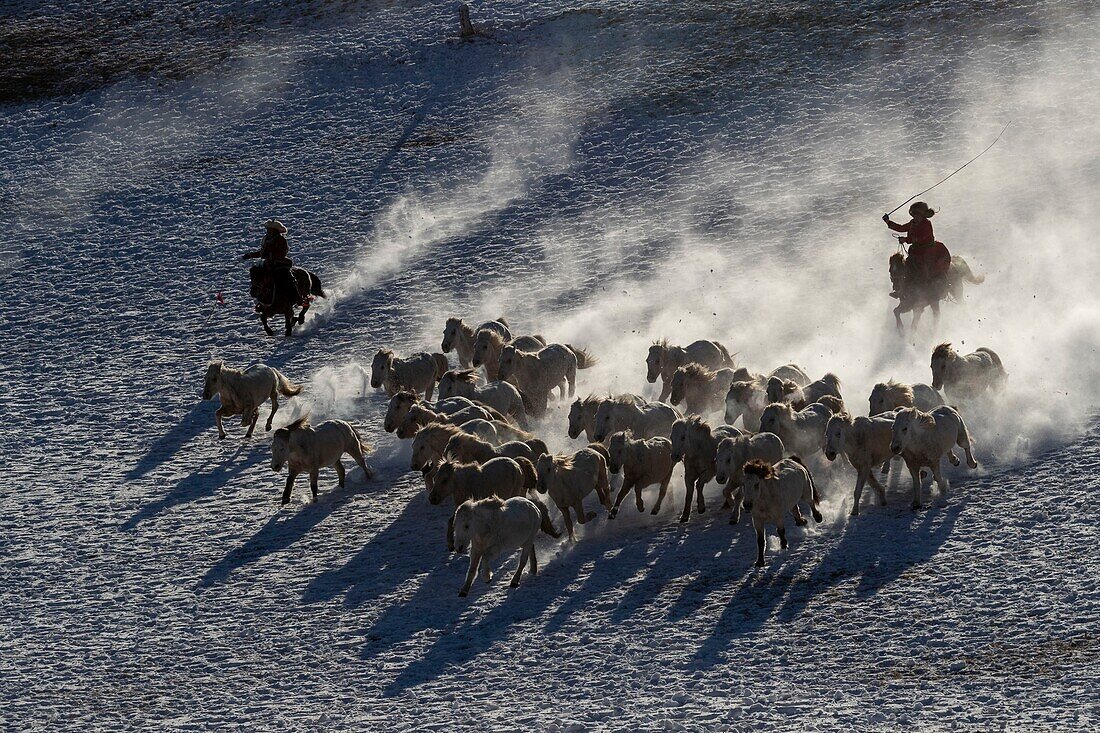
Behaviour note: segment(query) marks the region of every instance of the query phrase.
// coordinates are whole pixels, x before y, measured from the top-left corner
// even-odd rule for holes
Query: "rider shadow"
[[[350,470],[349,479],[344,487],[324,492],[318,502],[305,504],[296,511],[281,509],[257,532],[242,545],[232,551],[207,571],[197,584],[196,588],[205,588],[224,581],[235,571],[268,555],[285,549],[303,538],[315,527],[337,510],[350,503],[352,496],[362,492],[366,487],[362,485],[352,485]]]
[[[141,478],[173,458],[177,451],[194,438],[213,425],[212,411],[206,403],[198,402],[192,406],[188,413],[182,417],[180,421],[166,433],[154,441],[145,454],[123,477],[126,482]]]
[[[252,467],[263,451],[262,446],[249,446],[241,445],[226,459],[209,471],[192,473],[181,480],[162,498],[145,505],[119,527],[129,532],[142,522],[160,515],[173,507],[200,499],[213,496],[219,489],[227,485],[246,470]]]

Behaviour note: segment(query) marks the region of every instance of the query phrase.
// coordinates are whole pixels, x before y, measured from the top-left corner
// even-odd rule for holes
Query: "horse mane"
[[[310,416],[307,412],[307,414],[285,426],[282,430],[284,430],[288,433],[310,427]]]
[[[662,349],[662,351],[667,350],[671,348],[667,338],[662,338],[653,342],[652,346],[656,346]]]
[[[711,426],[706,422],[702,416],[693,414],[686,419],[686,425],[688,430],[697,429],[704,431],[707,435],[711,435]]]
[[[453,436],[465,433],[460,427],[440,419],[433,419],[423,426],[420,432],[424,432],[433,429]]]
[[[454,370],[446,373],[453,375],[451,376],[454,380],[473,384],[477,384],[478,380],[475,369],[471,368],[472,369]]]
[[[907,398],[907,400],[911,405],[914,398],[914,394],[912,386],[906,383],[899,382],[893,379],[891,379],[885,383],[879,383],[876,387],[880,386],[884,388],[888,394],[895,395],[899,394],[903,397]]]
[[[420,398],[418,394],[408,389],[402,389],[394,394],[393,398],[390,400],[400,400],[402,401],[407,400],[411,403],[415,403],[420,402]]]
[[[950,342],[945,342],[936,346],[932,353],[932,359],[939,357],[946,359],[950,357],[954,352],[954,351]]]
[[[380,348],[374,357],[376,361],[380,356],[388,360],[389,359],[395,358],[395,354],[393,350],[389,348]]]
[[[765,460],[757,458],[744,462],[742,469],[744,473],[754,475],[762,479],[771,479],[776,477],[776,473],[773,465]]]
[[[597,405],[605,399],[606,399],[590,393],[590,394],[583,398],[578,398],[579,405],[583,408],[595,404]]]
[[[497,331],[490,329],[483,329],[478,331],[475,341],[483,338],[490,342],[493,346],[503,348],[505,344],[505,341],[502,335]]]
[[[713,381],[716,377],[716,372],[712,371],[701,365],[693,362],[680,368],[687,377],[702,379],[709,381]]]
[[[494,494],[493,494],[474,503],[479,506],[490,506],[494,508],[498,508],[503,507],[504,501],[502,498]]]
[[[555,467],[564,470],[572,470],[574,466],[576,454],[572,453],[570,454],[556,454],[551,457]]]
[[[838,376],[835,373],[829,372],[823,376],[821,381],[832,382],[839,388],[841,387],[841,382]]]
[[[605,400],[615,404],[635,406],[634,397],[635,396],[627,394],[621,394],[619,395],[610,396]]]

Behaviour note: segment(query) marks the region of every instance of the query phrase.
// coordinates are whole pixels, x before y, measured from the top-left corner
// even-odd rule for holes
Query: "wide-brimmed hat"
[[[277,220],[271,219],[265,222],[264,226],[266,230],[272,231],[276,231],[281,234],[284,234],[288,232],[287,227]]]
[[[935,212],[923,201],[919,201],[912,204],[909,209],[910,216],[920,215],[926,218],[929,218],[933,216]]]

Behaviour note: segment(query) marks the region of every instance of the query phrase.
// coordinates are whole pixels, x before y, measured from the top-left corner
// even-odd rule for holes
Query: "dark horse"
[[[964,283],[981,284],[985,279],[984,275],[975,275],[965,260],[959,256],[951,256],[951,263],[945,278],[939,282],[925,283],[909,282],[904,254],[899,252],[892,255],[889,260],[889,267],[891,280],[900,296],[898,306],[893,310],[899,334],[904,335],[905,330],[901,318],[901,314],[913,311],[912,328],[916,330],[925,308],[930,307],[938,323],[940,302],[950,296],[957,301],[962,300]]]
[[[289,292],[289,288],[280,284],[281,277],[272,277],[261,264],[250,268],[250,294],[257,302],[257,311],[260,315],[263,328],[268,335],[275,335],[268,322],[268,318],[274,315],[283,314],[285,318],[285,336],[290,337],[294,323],[302,324],[311,303],[305,301],[300,312],[295,316],[295,307],[299,305],[298,293]],[[298,267],[292,267],[291,272],[297,283],[299,292],[321,297],[326,297],[319,278],[311,271]]]

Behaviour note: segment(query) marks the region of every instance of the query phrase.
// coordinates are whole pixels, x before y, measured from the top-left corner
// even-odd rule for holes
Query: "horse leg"
[[[757,522],[754,516],[754,522],[756,533],[758,551],[757,556],[756,567],[763,567],[765,563],[764,559],[765,555],[766,544],[765,531],[763,522]]]
[[[912,479],[912,507],[915,511],[921,508],[921,483],[922,483],[920,467],[915,465],[910,465],[909,468]]]
[[[246,439],[252,437],[255,427],[258,421],[259,413],[258,408],[253,408],[251,415],[251,419],[248,430],[245,436]]]
[[[572,520],[570,514],[570,508],[568,504],[563,506],[559,505],[559,509],[563,515],[567,531],[568,537],[571,543],[576,541]],[[578,515],[579,520],[581,515]]]
[[[802,515],[800,507],[796,505],[789,511],[794,519],[797,526],[807,526],[807,521]]]
[[[941,497],[946,498],[949,490],[949,481],[941,474],[941,461],[936,461],[931,467],[934,480]]]
[[[858,474],[854,492],[854,501],[853,506],[850,512],[850,516],[858,516],[861,496],[866,479],[864,470],[861,468]],[[875,480],[872,473],[871,477],[873,482]]]
[[[739,487],[733,497],[732,508],[732,512],[730,520],[730,525],[736,525],[740,522],[741,511],[743,503],[743,493]]]
[[[700,477],[696,489],[697,509],[698,513],[705,513],[706,510],[703,489],[707,482],[705,478]]]
[[[346,473],[344,468],[339,458],[333,465],[337,473],[338,477],[338,487],[343,488],[345,485],[345,479]]]
[[[275,336],[274,330],[270,326],[268,320],[268,316],[265,312],[261,312],[260,316],[262,325],[265,331],[268,336]]]
[[[916,332],[922,317],[924,309],[923,305],[922,307],[918,308],[913,311],[913,316],[911,324],[911,329]]]
[[[285,505],[289,503],[293,486],[297,473],[293,471],[289,471],[281,501],[281,505]]]
[[[578,522],[582,525],[596,518],[596,512],[585,512],[581,498],[577,498],[572,505],[577,516]]]
[[[455,551],[454,536],[454,517],[453,513],[448,520],[447,533],[447,547],[449,551]]]
[[[532,542],[529,558],[530,574],[535,576],[537,573],[537,564],[536,551],[533,543]]]
[[[671,471],[670,474],[664,478],[660,486],[658,497],[656,503],[651,511],[652,516],[658,514],[663,501],[666,495],[671,478]]]
[[[879,480],[875,476],[873,470],[868,472],[868,479],[878,496],[879,500],[880,506],[886,506],[886,493],[885,488]]]
[[[777,533],[780,539],[781,549],[788,550],[788,545],[785,528],[784,518],[781,515],[777,521]]]
[[[215,413],[215,421],[219,434],[219,439],[224,439],[226,436],[223,426],[222,422],[222,418],[224,407],[219,407]]]
[[[304,324],[305,316],[306,312],[309,310],[310,304],[307,302],[302,308],[297,317],[296,321],[299,325]]]
[[[940,313],[939,300],[934,300],[930,305],[932,311],[933,317],[934,326],[938,327],[940,319]]]
[[[481,552],[471,547],[470,556],[470,563],[464,583],[459,593],[459,597],[466,597],[472,585],[478,570],[478,567],[481,561]]]
[[[271,431],[273,422],[273,418],[279,408],[277,393],[277,390],[273,390],[270,397],[272,406],[265,427],[265,431]]]
[[[644,512],[645,508],[642,496],[642,490],[644,487],[640,481],[635,483],[634,489],[636,501],[636,505],[639,512]]]
[[[514,589],[519,586],[523,571],[528,561],[528,554],[533,551],[533,543],[524,546],[521,551],[518,566],[511,580],[510,585]]]
[[[897,329],[899,335],[904,337],[905,332],[903,324],[900,315],[904,312],[900,304],[892,310],[896,321],[896,325]]]
[[[609,519],[612,519],[616,517],[620,506],[633,487],[633,481],[627,478],[623,483],[612,508],[609,514]]]
[[[373,479],[374,471],[366,464],[362,450],[357,439],[354,439],[354,444],[347,447],[345,452],[352,456],[357,465],[361,468],[367,480]],[[432,488],[429,485],[429,490]]]
[[[285,337],[291,337],[295,318],[292,307],[285,312]]]
[[[681,514],[679,521],[683,523],[687,522],[690,516],[693,494],[696,482],[696,476],[694,470],[685,468],[685,483],[686,491],[684,508]]]
[[[318,496],[318,484],[319,470],[316,469],[310,472],[310,486],[313,500],[316,504]]]

